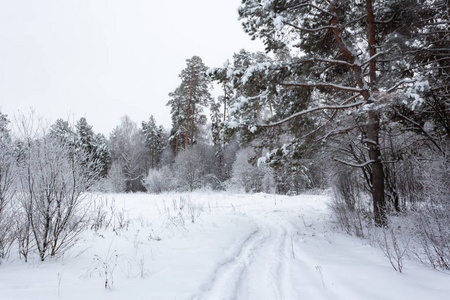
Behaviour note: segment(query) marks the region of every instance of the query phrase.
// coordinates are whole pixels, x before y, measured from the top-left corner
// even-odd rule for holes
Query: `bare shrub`
[[[15,174],[16,172],[12,141],[9,132],[8,124],[9,122],[4,114],[0,113],[0,261],[8,255],[10,247],[14,241],[14,233],[11,224],[13,224],[14,217],[14,213],[11,201],[15,193],[14,180]]]
[[[111,219],[108,215],[106,210],[103,205],[99,205],[94,208],[94,213],[92,214],[91,221],[91,229],[97,232],[98,231],[104,227],[105,227],[105,230],[109,225],[111,221]]]
[[[364,194],[361,189],[356,176],[352,170],[342,168],[335,176],[333,187],[333,196],[330,208],[338,226],[341,230],[349,234],[353,234],[364,239],[365,235],[364,232],[370,219],[370,205],[364,202]]]
[[[109,289],[113,287],[114,281],[114,273],[116,268],[118,264],[117,262],[119,258],[119,256],[115,250],[111,254],[109,250],[105,258],[103,258],[98,255],[94,255],[93,261],[91,265],[86,272],[85,277],[90,277],[94,274],[97,274],[104,279],[104,288]]]
[[[7,259],[11,248],[16,239],[16,232],[14,226],[11,225],[14,224],[15,218],[12,208],[8,204],[8,207],[3,207],[0,212],[0,264],[2,259]]]
[[[193,147],[183,152],[179,153],[175,160],[173,167],[174,171],[174,177],[177,188],[181,191],[185,191],[187,190],[192,191],[198,189],[202,187],[202,182],[201,180],[205,173],[205,164],[203,163],[203,159],[200,154],[197,150],[197,147]]]
[[[419,257],[426,257],[427,263],[434,268],[450,269],[450,168],[450,158],[445,156],[439,159],[435,159],[427,164],[422,173],[422,183],[425,198],[421,205],[416,207],[413,213],[416,229],[416,237],[421,247],[420,253],[417,253]]]
[[[402,273],[403,269],[403,258],[408,250],[409,241],[405,242],[400,242],[399,238],[402,232],[397,229],[392,227],[388,228],[374,228],[376,232],[373,234],[373,238],[386,257],[389,261],[394,270]]]
[[[165,166],[160,169],[150,169],[148,174],[144,181],[144,185],[149,193],[154,193],[159,194],[165,191],[169,191],[172,187],[172,178],[173,174],[169,166]]]
[[[187,203],[187,212],[190,218],[192,223],[195,223],[195,220],[198,219],[204,210],[204,208],[203,204],[197,203],[192,202],[194,201],[189,200]]]
[[[235,162],[233,163],[231,183],[230,187],[234,190],[242,190],[247,193],[252,192],[261,192],[262,190],[261,182],[265,175],[261,169],[249,163],[250,158],[254,155],[254,150],[250,148],[241,148],[237,153]]]
[[[108,175],[104,182],[103,190],[114,193],[122,193],[126,191],[126,178],[122,168],[119,163],[113,162],[113,163],[108,173]]]
[[[117,235],[122,229],[128,230],[129,226],[131,222],[129,218],[128,213],[122,208],[121,210],[117,210],[113,211],[112,215],[113,219],[113,230]]]
[[[74,243],[86,224],[89,203],[85,191],[91,184],[94,177],[91,173],[91,159],[83,151],[77,151],[69,145],[47,136],[28,141],[26,155],[20,163],[20,173],[18,198],[29,223],[25,227],[29,227],[36,245],[40,259],[44,260],[47,255],[54,256],[63,252]]]
[[[404,207],[405,211],[399,216],[402,220],[403,235],[410,238],[409,246],[411,254],[420,261],[434,268],[446,269],[450,268],[450,178],[450,162],[448,153],[450,153],[443,145],[441,151],[426,151],[422,152],[423,158],[412,158],[406,163],[415,166],[414,171],[403,169],[404,172],[397,172],[397,178],[402,182],[407,182],[409,177],[413,176],[412,180],[398,189],[401,201],[406,204]],[[412,183],[415,187],[409,187]]]

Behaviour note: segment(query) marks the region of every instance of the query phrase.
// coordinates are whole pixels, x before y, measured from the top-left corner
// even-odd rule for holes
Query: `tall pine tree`
[[[186,68],[182,70],[179,76],[181,80],[181,84],[177,87],[175,91],[169,94],[170,99],[167,105],[171,107],[172,123],[172,132],[171,139],[175,141],[175,153],[177,153],[182,144],[187,151],[187,147],[196,143],[201,132],[201,128],[206,122],[206,117],[203,113],[204,108],[207,107],[211,99],[210,91],[211,87],[210,79],[206,75],[207,68],[200,57],[194,56],[187,60]]]

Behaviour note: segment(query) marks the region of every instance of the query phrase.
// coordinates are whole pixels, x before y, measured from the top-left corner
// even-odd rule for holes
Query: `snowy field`
[[[327,207],[328,196],[308,195],[291,197],[265,194],[241,195],[202,192],[197,193],[152,195],[144,194],[96,195],[94,213],[98,211],[96,227],[85,232],[75,247],[58,259],[41,262],[36,258],[27,263],[12,258],[0,265],[0,299],[171,299],[359,299],[450,299],[450,275],[430,269],[414,261],[405,261],[404,273],[395,272],[380,250],[364,244],[361,240],[334,231]]]

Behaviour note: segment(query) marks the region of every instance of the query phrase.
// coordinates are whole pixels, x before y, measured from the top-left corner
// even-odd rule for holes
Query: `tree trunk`
[[[175,143],[176,143],[175,149],[176,147],[175,151],[176,149],[175,153],[176,151],[175,155],[177,156],[178,155],[178,151],[179,137],[179,127],[178,125],[175,135],[176,133],[176,139]]]
[[[151,152],[151,169],[154,169],[154,150],[152,147]]]
[[[224,105],[223,122],[227,121],[226,120],[227,104],[227,92],[225,84],[224,85]],[[224,145],[225,143],[225,135],[224,133],[223,140]]]
[[[381,160],[381,154],[379,140],[380,121],[379,112],[373,109],[368,112],[368,120],[367,133],[369,141],[369,158],[374,161],[372,164],[372,194],[373,200],[374,220],[376,225],[382,227],[387,225],[386,205],[384,192],[385,190],[385,177],[383,167]],[[370,57],[374,57],[376,54],[376,26],[373,8],[373,0],[366,0],[366,7],[368,19],[368,39],[369,53]],[[374,59],[369,62],[369,70],[370,86],[372,94],[376,89],[376,59]],[[368,104],[373,103],[373,99],[369,99]]]
[[[195,131],[194,129],[195,123],[191,121],[190,124],[191,127],[190,132],[190,144],[193,145],[194,143],[194,135]],[[193,105],[192,110],[192,114],[190,115],[195,116],[195,105]]]
[[[185,143],[185,151],[186,151],[188,146],[189,128],[189,126],[190,110],[192,99],[192,92],[193,86],[192,88],[193,82],[193,77],[192,72],[191,70],[190,88],[190,92],[188,105],[187,118],[186,130]]]
[[[379,145],[379,113],[372,109],[369,113],[369,123],[367,129],[369,152],[370,160],[373,160],[372,167],[372,192],[374,216],[375,225],[382,227],[387,225],[386,205],[384,191],[384,176],[385,178],[383,167],[381,160],[381,153]]]

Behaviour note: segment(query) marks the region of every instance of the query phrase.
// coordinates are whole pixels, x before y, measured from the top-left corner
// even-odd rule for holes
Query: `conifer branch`
[[[329,30],[337,28],[334,26],[325,26],[314,28],[309,29],[307,28],[303,28],[287,22],[284,22],[285,24],[294,28],[300,31],[304,32],[313,33],[325,30]]]
[[[304,83],[292,82],[283,82],[282,85],[290,87],[292,86],[299,87],[321,87],[334,89],[351,92],[356,93],[360,93],[364,90],[358,88],[345,86],[340,85],[331,83],[313,82],[309,83],[309,82]]]
[[[350,104],[344,105],[331,106],[333,105],[328,106],[324,106],[316,107],[304,110],[296,113],[288,117],[276,122],[267,124],[256,124],[257,127],[266,128],[278,126],[291,120],[303,115],[317,111],[326,110],[343,110],[360,106],[366,103],[367,102],[363,100],[361,101]]]

